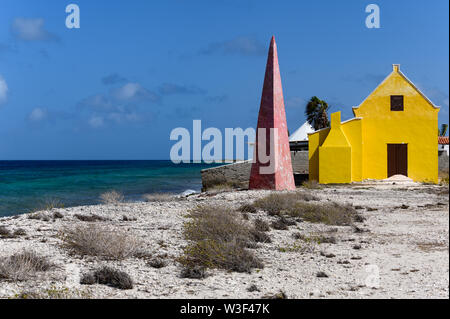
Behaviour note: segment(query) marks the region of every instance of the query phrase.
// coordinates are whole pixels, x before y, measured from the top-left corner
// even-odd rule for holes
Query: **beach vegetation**
[[[42,272],[49,271],[56,266],[45,257],[41,256],[31,251],[24,250],[24,251],[14,254],[8,257],[4,257],[0,259],[0,280],[23,281],[28,279],[33,276],[38,272]]]
[[[147,194],[143,195],[144,201],[149,202],[169,202],[181,199],[173,194],[169,193],[150,193],[152,194]]]
[[[254,202],[255,206],[265,211],[270,215],[287,216],[298,218],[304,221],[315,223],[321,223],[329,225],[334,225],[338,226],[351,225],[355,222],[360,222],[364,220],[363,216],[359,215],[353,206],[345,204],[341,204],[333,202],[324,203],[318,202],[312,202],[318,200],[315,196],[305,193],[295,192],[297,193],[273,193],[265,197],[259,199]],[[276,226],[282,226],[279,219]],[[272,224],[273,228],[276,225]]]
[[[328,243],[335,244],[338,242],[337,241],[336,237],[332,236],[327,236],[320,234],[313,234],[308,236],[303,234],[299,232],[297,232],[292,235],[294,239],[299,240],[301,240],[308,243],[315,243],[321,245],[319,244]]]
[[[0,225],[0,238],[8,238],[12,237],[12,233],[11,232],[6,226]]]
[[[203,279],[207,277],[207,274],[206,269],[204,266],[194,265],[191,265],[183,267],[180,276],[181,278],[196,279]]]
[[[46,214],[42,212],[38,212],[36,213],[32,213],[28,214],[27,218],[30,219],[35,220],[39,220],[47,222],[51,220],[51,218]]]
[[[286,211],[290,210],[296,203],[302,201],[306,202],[313,201],[318,201],[319,199],[315,196],[305,192],[274,192],[264,197],[254,201],[253,206],[254,206],[267,212],[271,215],[277,215],[281,214]]]
[[[270,227],[268,223],[260,218],[258,218],[253,221],[255,229],[261,232],[266,232],[270,230]]]
[[[241,215],[224,206],[199,206],[191,211],[189,216],[191,220],[185,223],[184,228],[184,237],[191,242],[184,249],[184,254],[177,260],[186,268],[191,268],[199,266],[206,268],[217,268],[240,272],[250,272],[254,268],[263,268],[263,262],[253,254],[248,248],[254,248],[257,242],[268,241],[268,236],[257,229],[247,221],[243,219]]]
[[[230,191],[241,188],[243,187],[242,183],[235,181],[231,181],[225,178],[218,178],[220,177],[212,179],[204,180],[203,182],[203,186],[202,190],[203,192],[207,192]]]
[[[140,253],[142,249],[142,242],[136,236],[129,232],[109,226],[94,223],[90,223],[86,225],[77,225],[73,227],[69,227],[62,230],[60,236],[63,242],[63,246],[72,252],[80,255],[97,256],[101,258],[115,260],[122,260],[136,255]]]
[[[72,288],[51,286],[50,288],[30,290],[24,291],[17,294],[13,296],[13,299],[88,299],[92,298],[91,292],[86,290],[81,290]]]
[[[238,208],[238,212],[239,211],[243,213],[253,213],[251,214],[257,213],[257,209],[256,208],[253,204],[249,203],[246,203],[242,205]]]
[[[315,180],[307,180],[302,183],[302,187],[308,189],[322,189],[323,187]]]
[[[81,221],[90,222],[105,221],[109,221],[110,219],[94,214],[88,215],[75,214],[74,217],[75,217]]]
[[[163,267],[167,266],[167,262],[162,258],[160,257],[157,257],[153,258],[147,263],[149,267],[160,269],[158,268],[163,268]]]
[[[277,249],[281,252],[285,252],[290,253],[288,252],[305,253],[313,253],[316,249],[316,244],[313,242],[301,242],[297,241],[293,243],[286,246],[281,246]]]
[[[440,171],[438,175],[439,175],[439,184],[442,186],[449,185],[449,171],[447,170],[445,171]]]
[[[115,269],[106,265],[91,272],[83,274],[80,280],[80,284],[86,285],[90,285],[99,284],[106,285],[111,287],[125,290],[132,289],[134,284],[132,279],[126,272]]]
[[[101,194],[100,197],[101,202],[105,204],[111,204],[116,205],[121,203],[124,201],[124,197],[123,194],[115,190],[112,190]]]

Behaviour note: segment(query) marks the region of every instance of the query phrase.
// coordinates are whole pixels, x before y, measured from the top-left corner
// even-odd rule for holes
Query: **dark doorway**
[[[403,176],[408,176],[407,167],[407,144],[388,144],[388,152],[387,156],[388,168],[388,177],[398,174],[405,175]]]

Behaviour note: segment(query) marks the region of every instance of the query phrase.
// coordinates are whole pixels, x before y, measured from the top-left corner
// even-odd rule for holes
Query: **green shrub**
[[[246,221],[239,214],[224,206],[200,206],[191,211],[189,217],[192,219],[184,224],[184,235],[186,239],[191,241],[189,245],[185,247],[183,255],[179,258],[179,262],[187,269],[192,269],[196,266],[207,268],[218,268],[241,272],[250,272],[252,268],[263,268],[263,263],[250,252],[247,247],[255,247],[256,243],[268,240],[268,236],[259,231]]]

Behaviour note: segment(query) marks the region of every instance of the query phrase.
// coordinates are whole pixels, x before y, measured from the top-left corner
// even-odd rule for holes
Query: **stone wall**
[[[229,183],[241,185],[243,187],[248,187],[249,177],[250,179],[251,160],[248,160],[207,169],[201,170],[202,182],[204,188],[215,184]],[[308,174],[308,169],[309,165],[308,160],[308,151],[293,151],[291,154],[291,158],[294,174]]]
[[[442,152],[439,155],[438,159],[439,167],[439,171],[449,171],[449,157],[446,153]]]
[[[216,184],[225,183],[239,184],[243,187],[248,187],[251,167],[251,161],[243,161],[207,169],[201,171],[202,181],[203,187]],[[309,164],[308,159],[308,151],[292,151],[291,156],[293,171],[296,176],[296,184],[298,179],[300,181],[305,180],[308,173]],[[438,158],[439,162],[439,171],[449,171],[449,156],[444,153],[440,153]]]

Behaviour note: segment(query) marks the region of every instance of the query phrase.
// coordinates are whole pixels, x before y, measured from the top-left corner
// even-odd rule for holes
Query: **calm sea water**
[[[24,213],[36,208],[43,207],[48,201],[59,201],[64,207],[99,203],[99,194],[113,189],[122,192],[127,200],[140,200],[143,194],[159,192],[180,193],[188,189],[201,190],[201,169],[212,167],[212,165],[202,164],[174,164],[170,161],[0,161],[0,216],[6,216]]]

